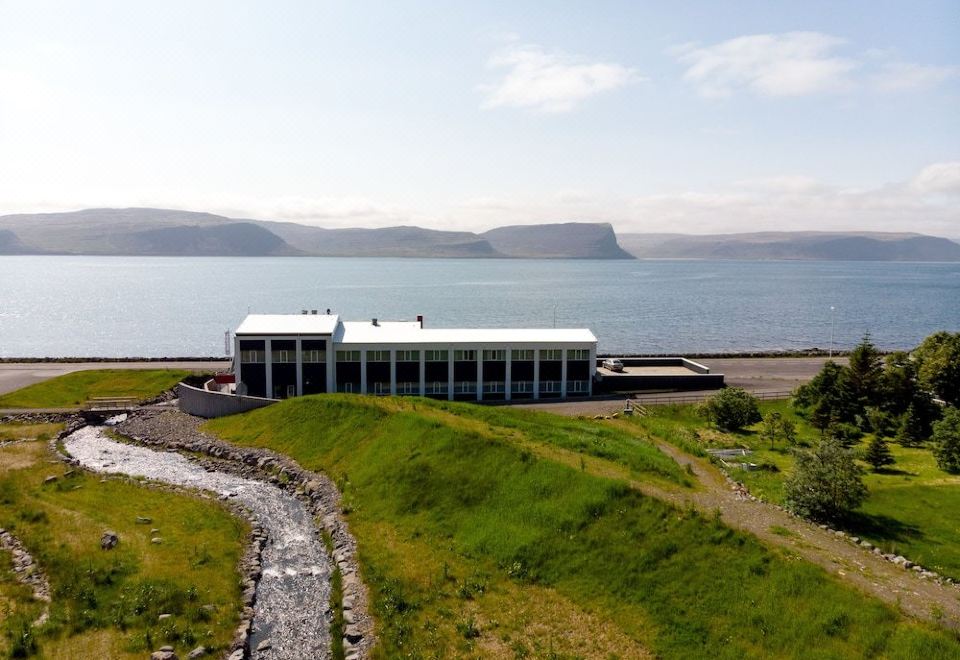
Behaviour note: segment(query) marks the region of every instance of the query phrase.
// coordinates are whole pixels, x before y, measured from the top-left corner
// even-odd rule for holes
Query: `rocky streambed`
[[[302,502],[276,485],[205,466],[178,453],[122,443],[105,436],[103,426],[84,426],[64,438],[64,448],[84,468],[98,472],[142,477],[177,486],[212,492],[224,499],[231,499],[250,512],[253,520],[264,532],[267,539],[261,554],[262,573],[256,588],[250,644],[250,657],[263,660],[282,659],[323,658],[329,656],[331,611],[329,607],[331,562],[316,531],[312,517]]]

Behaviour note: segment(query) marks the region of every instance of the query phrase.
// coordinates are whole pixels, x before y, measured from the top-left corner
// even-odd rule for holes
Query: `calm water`
[[[449,260],[330,258],[138,258],[116,257],[0,257],[0,357],[68,356],[222,356],[224,330],[236,327],[247,312],[295,313],[303,308],[330,309],[347,319],[411,319],[421,313],[432,327],[489,326],[565,327],[590,327],[599,338],[601,351],[657,353],[733,351],[827,347],[830,340],[831,306],[835,307],[835,345],[852,346],[867,329],[881,347],[912,347],[930,332],[941,329],[960,330],[960,264],[804,262]]]

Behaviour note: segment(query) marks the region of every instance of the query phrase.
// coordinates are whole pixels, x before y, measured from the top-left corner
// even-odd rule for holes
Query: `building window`
[[[390,362],[390,350],[373,350],[371,351],[367,351],[367,362]]]
[[[567,352],[567,356],[568,360],[590,360],[590,353],[589,349],[569,349]]]
[[[457,381],[455,384],[455,393],[460,394],[468,394],[476,392],[476,381]]]
[[[279,350],[272,350],[272,363],[292,363],[296,361],[295,352],[294,350],[281,349]]]
[[[533,381],[513,381],[511,384],[511,391],[514,393],[533,393]]]
[[[240,353],[241,363],[265,363],[265,350],[242,350]]]
[[[401,362],[419,362],[420,358],[420,350],[398,350],[396,353],[396,361]]]
[[[484,349],[482,353],[484,361],[494,361],[501,362],[505,361],[506,357],[506,351],[502,349]]]
[[[533,349],[515,349],[511,351],[511,359],[514,361],[533,361],[534,357],[534,353]]]
[[[376,395],[388,395],[391,393],[390,382],[374,382],[373,384],[372,393]]]
[[[426,394],[447,394],[449,390],[447,382],[443,381],[434,381],[426,384]]]
[[[562,349],[541,349],[540,352],[540,361],[558,361],[562,360]]]
[[[584,380],[577,380],[573,381],[567,381],[567,393],[587,393],[589,390],[589,385],[588,381]]]
[[[543,393],[561,393],[561,381],[540,381],[540,391]]]
[[[430,362],[447,362],[449,357],[449,352],[446,350],[426,350],[425,353],[425,361]]]
[[[338,385],[338,391],[342,393],[354,393],[354,383],[350,382],[345,382]]]
[[[476,350],[456,350],[454,353],[454,361],[476,361],[477,354]]]
[[[505,390],[505,385],[503,381],[484,381],[483,386],[483,393],[503,393]]]
[[[403,395],[417,395],[420,391],[419,382],[397,382],[397,393]]]
[[[321,363],[326,361],[326,350],[311,349],[302,351],[302,359],[303,363]]]
[[[360,350],[338,350],[336,353],[336,362],[360,362]]]

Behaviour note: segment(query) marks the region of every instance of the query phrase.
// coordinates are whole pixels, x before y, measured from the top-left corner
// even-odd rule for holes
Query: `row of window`
[[[296,363],[296,350],[271,350],[272,363]],[[265,363],[265,350],[241,350],[240,355],[242,363]],[[302,363],[319,363],[326,362],[326,350],[303,350],[302,355]],[[337,350],[336,355],[336,362],[359,362],[361,358],[361,350]],[[502,362],[506,360],[506,349],[483,349],[482,354],[483,361]],[[420,362],[420,350],[396,350],[396,362]],[[424,352],[425,362],[448,362],[449,350],[428,350]],[[511,353],[511,361],[534,361],[534,349],[513,349]],[[390,362],[390,350],[369,350],[367,354],[367,362]],[[540,354],[540,361],[561,361],[563,356],[562,349],[541,349]],[[477,358],[477,350],[454,350],[454,360],[460,362],[474,362]],[[590,360],[590,349],[567,349],[567,360]]]
[[[397,382],[396,387],[396,393],[402,395],[416,395],[420,393],[419,382]],[[454,386],[454,394],[474,394],[477,390],[477,381],[455,381]],[[511,392],[517,394],[530,394],[534,392],[534,381],[513,381],[511,385]],[[448,382],[438,381],[425,383],[425,394],[448,394]],[[481,390],[486,394],[505,393],[505,383],[501,381],[484,381]],[[567,393],[587,393],[589,389],[589,382],[585,380],[567,381]],[[390,383],[378,381],[370,384],[368,390],[371,394],[380,395],[390,395]],[[562,381],[540,381],[540,393],[561,393]],[[341,383],[338,387],[338,392],[353,392],[360,389],[356,383]]]

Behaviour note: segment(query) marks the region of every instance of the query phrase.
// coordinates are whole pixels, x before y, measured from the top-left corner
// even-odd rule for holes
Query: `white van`
[[[618,359],[611,359],[604,359],[601,365],[604,368],[610,371],[617,372],[622,372],[624,368],[622,362]]]

